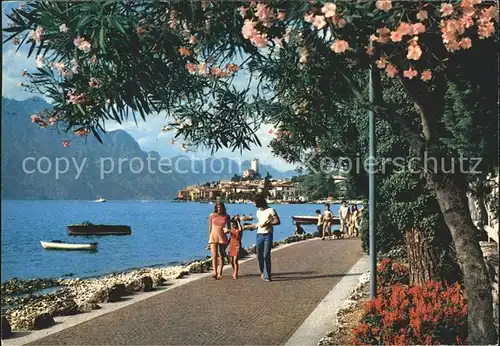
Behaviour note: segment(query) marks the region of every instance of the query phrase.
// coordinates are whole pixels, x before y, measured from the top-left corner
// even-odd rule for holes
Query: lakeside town
[[[268,202],[276,204],[329,203],[335,204],[340,202],[345,196],[346,189],[345,184],[346,177],[340,176],[332,176],[333,181],[338,185],[338,190],[342,195],[335,200],[331,197],[320,199],[311,199],[301,191],[297,177],[282,179],[273,179],[268,175],[263,178],[259,168],[259,159],[256,158],[251,161],[251,167],[242,171],[241,176],[237,175],[230,179],[223,180],[196,185],[190,185],[179,191],[177,195],[176,201],[183,202],[211,202],[218,200],[230,203],[251,203],[253,196],[266,191],[268,195]]]

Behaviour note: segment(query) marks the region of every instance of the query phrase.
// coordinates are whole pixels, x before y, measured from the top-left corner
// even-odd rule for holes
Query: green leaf
[[[104,32],[104,28],[103,23],[100,24],[102,25],[101,27],[99,35],[99,42],[100,46],[104,52],[106,51],[105,44]]]
[[[32,54],[36,46],[36,42],[32,42],[32,43],[29,50],[27,58],[29,58]]]
[[[85,111],[81,105],[82,104],[77,104],[77,108],[78,108],[82,115],[85,115]]]
[[[93,126],[91,129],[94,135],[99,142],[100,143],[102,144],[103,142],[99,134]]]
[[[113,20],[116,27],[122,34],[126,35],[126,32],[123,27],[118,21],[114,20]]]
[[[23,31],[22,28],[18,27],[6,27],[8,28],[3,28],[1,29],[5,32],[12,32],[17,33]]]
[[[77,28],[79,29],[85,27],[93,18],[93,17],[88,15],[84,15],[81,19],[77,24]]]
[[[122,121],[118,113],[114,107],[113,106],[109,107],[111,108],[113,115],[114,119],[120,124],[122,124]]]

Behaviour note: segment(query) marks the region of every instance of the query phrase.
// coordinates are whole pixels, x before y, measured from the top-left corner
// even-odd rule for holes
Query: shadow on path
[[[314,274],[319,273],[316,271],[305,271],[301,272],[285,272],[273,273],[273,278],[274,276],[285,275],[303,275]],[[237,278],[250,277],[258,277],[261,275],[259,274],[246,274],[242,275],[238,275],[240,276]]]
[[[301,280],[313,279],[326,278],[334,278],[348,276],[357,276],[363,274],[361,273],[354,273],[348,274],[350,273],[336,274],[317,275],[313,276],[303,276],[289,277],[283,276],[285,277],[279,276],[283,273],[275,273],[277,274],[273,274],[272,282],[273,281],[280,281]]]

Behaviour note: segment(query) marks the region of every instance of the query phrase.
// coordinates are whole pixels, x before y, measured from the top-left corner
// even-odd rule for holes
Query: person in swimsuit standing
[[[341,227],[341,231],[344,236],[348,236],[348,224],[350,217],[350,213],[349,209],[347,205],[347,201],[343,200],[342,203],[341,207],[339,209],[339,215]]]
[[[359,212],[357,206],[354,204],[352,204],[350,212],[349,228],[348,226],[349,232],[349,237],[357,237],[358,235],[358,229],[359,225],[358,222],[359,216]]]
[[[325,238],[327,232],[330,240],[331,238],[331,229],[333,218],[333,214],[330,210],[330,204],[326,203],[325,206],[324,216],[323,229],[321,241],[322,240],[326,239]]]
[[[227,246],[228,242],[225,231],[229,229],[229,217],[227,214],[225,206],[222,202],[217,202],[214,208],[214,212],[209,217],[209,241],[208,241],[212,257],[212,266],[213,270],[212,277],[219,280],[222,276],[225,253],[225,247]]]

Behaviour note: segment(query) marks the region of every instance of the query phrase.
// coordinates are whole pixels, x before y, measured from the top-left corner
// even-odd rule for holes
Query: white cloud
[[[29,59],[26,58],[27,54],[20,52],[21,51],[16,52],[14,47],[9,42],[3,45],[2,59],[3,57],[2,66],[2,96],[13,99],[22,100],[35,96],[42,97],[39,93],[32,93],[27,91],[18,85],[23,79],[21,76],[21,72],[25,69],[30,70],[35,69],[35,60],[31,58]]]
[[[173,145],[170,142],[174,135],[170,133],[163,134],[160,129],[165,125],[166,121],[162,115],[148,117],[147,122],[139,120],[137,126],[133,120],[129,120],[121,125],[115,122],[110,122],[106,127],[107,131],[120,129],[125,130],[131,134],[138,142],[144,151],[157,151],[163,156],[170,157],[178,155],[186,155],[179,147],[183,140],[177,139]],[[189,155],[198,158],[204,158],[212,156],[216,158],[228,158],[246,160],[250,160],[254,158],[259,158],[260,162],[264,164],[269,164],[277,169],[282,170],[294,169],[294,166],[287,163],[283,160],[274,156],[268,146],[272,139],[268,132],[273,127],[270,125],[263,125],[257,132],[262,145],[261,147],[256,146],[252,146],[250,151],[246,150],[241,153],[238,151],[233,152],[229,149],[222,149],[211,155],[209,150],[198,150]]]

